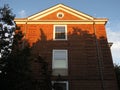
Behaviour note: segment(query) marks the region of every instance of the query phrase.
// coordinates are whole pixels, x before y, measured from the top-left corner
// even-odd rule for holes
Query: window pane
[[[54,68],[67,68],[67,61],[65,60],[54,60]]]
[[[65,27],[63,26],[56,26],[55,29],[55,39],[65,39]]]
[[[54,60],[66,60],[67,58],[66,59],[67,55],[66,51],[54,51]]]
[[[57,68],[59,69],[56,68],[54,69],[52,69],[52,75],[59,76],[57,75],[67,76],[68,74],[68,69],[66,68]]]
[[[66,86],[67,88],[66,83],[54,83],[55,90],[67,90],[67,89]]]
[[[60,68],[67,68],[68,67],[67,56],[67,50],[53,50],[53,66],[54,70],[56,67],[57,69]]]

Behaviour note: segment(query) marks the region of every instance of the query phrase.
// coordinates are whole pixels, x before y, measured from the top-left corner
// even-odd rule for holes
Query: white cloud
[[[22,18],[26,17],[26,11],[24,10],[22,10],[18,12],[20,18]]]
[[[120,64],[120,30],[119,32],[120,28],[119,30],[117,26],[118,26],[117,24],[115,28],[113,26],[112,29],[111,28],[107,28],[107,30],[108,42],[113,42],[113,44],[111,48],[112,55],[113,59],[113,62],[117,64]],[[117,29],[118,30],[112,30],[113,29]],[[120,25],[119,25],[119,26],[120,26]]]

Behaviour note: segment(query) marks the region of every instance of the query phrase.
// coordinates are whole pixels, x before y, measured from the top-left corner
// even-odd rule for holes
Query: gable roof
[[[60,10],[61,10],[70,14],[74,16],[83,20],[93,20],[93,17],[91,16],[76,10],[62,4],[57,4],[59,5],[54,6],[43,11],[35,14],[31,16],[28,17],[28,20],[37,20],[47,16],[48,15]]]
[[[32,24],[36,22],[36,24],[41,23],[52,23],[57,21],[57,23],[60,23],[64,21],[67,22],[71,23],[70,22],[74,24],[75,22],[78,23],[85,23],[83,22],[87,23],[85,22],[89,23],[90,21],[91,25],[94,21],[96,24],[107,24],[105,23],[109,20],[106,18],[95,18],[89,15],[74,9],[67,6],[63,4],[58,4],[54,6],[42,11],[27,17],[28,18],[17,18],[15,19],[16,23],[23,23],[28,22]],[[57,15],[60,11],[61,14],[61,11],[64,15],[64,17],[62,18],[58,18]]]

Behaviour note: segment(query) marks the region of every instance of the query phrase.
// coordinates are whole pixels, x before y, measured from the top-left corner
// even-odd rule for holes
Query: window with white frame
[[[54,38],[53,36],[54,40],[67,40],[67,26],[65,25],[54,25]]]
[[[63,75],[67,75],[68,63],[68,54],[67,50],[53,50],[53,59],[52,63],[53,75],[60,75],[58,74]]]
[[[53,68],[67,68],[67,50],[53,50]]]
[[[68,81],[57,81],[55,82],[54,80],[53,84],[54,90],[68,90]]]

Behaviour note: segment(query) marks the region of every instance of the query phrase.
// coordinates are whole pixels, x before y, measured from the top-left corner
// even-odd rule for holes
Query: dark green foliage
[[[2,85],[2,88],[4,88],[0,90],[52,90],[51,77],[51,73],[48,68],[48,63],[40,56],[37,57],[35,61],[35,63],[38,63],[40,68],[40,72],[39,70],[40,75],[40,79],[35,80],[33,76],[32,75],[31,64],[31,60],[35,59],[35,58],[33,55],[31,58],[31,47],[30,49],[29,45],[25,46],[23,45],[24,40],[22,40],[23,35],[21,31],[18,31],[18,33],[16,33],[13,46],[13,50],[9,57],[8,57],[6,61],[7,63],[6,68],[3,69],[6,71],[3,71],[7,73],[5,75],[4,73],[3,77],[1,77],[5,79],[1,81]]]
[[[1,66],[5,68],[1,68],[0,66],[0,90],[52,90],[51,77],[51,73],[48,69],[48,63],[40,56],[38,56],[36,60],[40,67],[40,79],[34,80],[33,75],[32,77],[31,62],[31,58],[34,59],[35,57],[31,55],[31,49],[27,43],[26,40],[23,40],[23,34],[19,27],[17,27],[15,28],[17,29],[19,28],[19,29],[16,33],[14,37],[14,41],[11,47],[12,49],[12,51],[7,58],[1,58],[4,59],[4,63],[0,65]],[[11,11],[10,7],[8,5],[4,5],[4,7],[2,8],[0,8],[0,21],[3,22],[3,21],[8,25],[12,25],[13,21],[15,17],[15,16]],[[0,27],[1,31],[2,31],[2,26]],[[0,45],[5,44],[7,43],[3,43]]]
[[[10,90],[22,90],[19,88],[25,89],[23,88],[28,88],[27,84],[30,82],[31,78],[30,74],[31,72],[29,68],[30,66],[29,62],[29,58],[28,58],[30,54],[29,49],[30,48],[26,47],[22,50],[17,50],[17,52],[12,54],[9,57],[7,62],[8,62],[6,70],[7,74],[8,86]]]
[[[13,51],[12,52],[6,60],[6,65],[4,69],[4,73],[5,72],[3,76],[2,77],[3,80],[0,83],[4,84],[2,86],[2,90],[24,90],[29,89],[32,83],[31,78],[31,73],[29,60],[31,59],[29,59],[30,55],[30,47],[28,46],[23,47],[23,43],[22,41],[23,33],[22,35],[21,31],[18,31],[15,36],[13,47]]]
[[[38,56],[36,60],[36,63],[39,63],[40,67],[40,73],[39,71],[40,75],[40,79],[38,79],[35,83],[35,84],[37,88],[33,89],[36,90],[52,90],[51,76],[51,73],[48,68],[48,63],[44,60],[46,59],[44,59],[40,56]]]
[[[5,70],[3,70],[6,65],[7,61],[6,63],[7,56],[8,57],[12,50],[12,46],[14,37],[14,32],[16,29],[16,25],[14,21],[15,14],[14,16],[13,14],[9,6],[10,5],[4,5],[4,7],[0,8],[0,71],[2,71],[4,73],[3,71]]]
[[[1,16],[0,18],[4,21],[9,25],[11,25],[13,23],[10,21],[14,20],[15,16],[16,15],[12,13],[11,9],[8,4],[5,4],[3,8],[0,8],[0,12]]]
[[[118,84],[119,90],[120,90],[120,65],[114,65],[116,75]]]
[[[22,32],[23,31],[18,31],[18,32],[14,37],[13,47],[15,48],[15,46],[20,46],[18,45],[24,42],[20,40],[23,38],[22,37],[24,36]],[[17,49],[19,49],[18,47]]]

